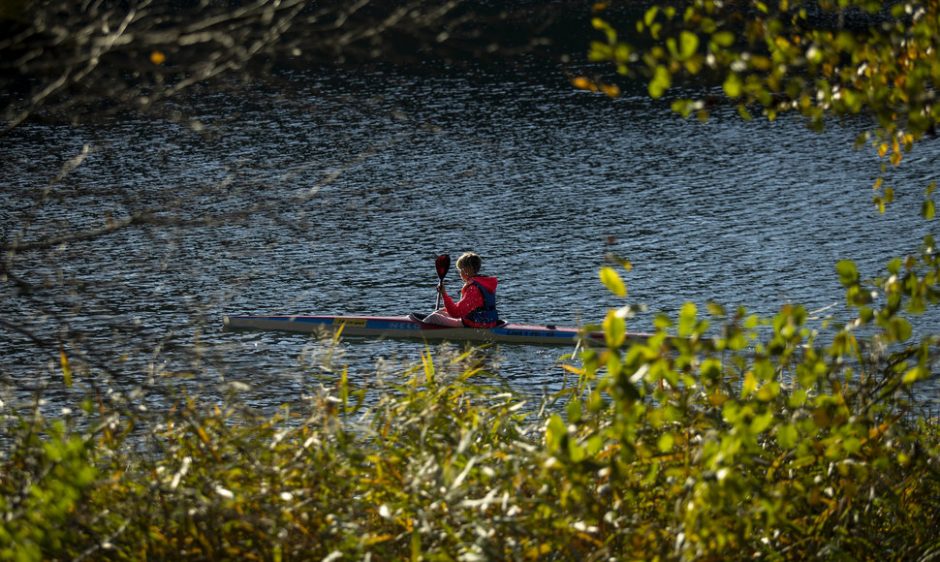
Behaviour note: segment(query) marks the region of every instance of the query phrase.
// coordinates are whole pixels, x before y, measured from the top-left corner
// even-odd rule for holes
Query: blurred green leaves
[[[920,559],[933,548],[940,517],[935,460],[940,454],[940,435],[935,412],[924,415],[918,391],[933,380],[940,339],[916,336],[910,317],[937,305],[940,271],[933,238],[927,236],[918,253],[889,261],[882,276],[868,279],[851,260],[837,263],[834,274],[848,293],[868,294],[869,303],[846,308],[857,317],[838,323],[819,320],[799,305],[784,304],[771,319],[718,305],[686,303],[673,315],[656,315],[652,335],[629,334],[623,308],[605,314],[603,343],[570,356],[558,375],[572,374],[536,404],[487,374],[475,349],[429,348],[394,377],[352,378],[344,367],[325,369],[303,402],[264,416],[234,395],[220,398],[179,397],[171,408],[151,413],[89,398],[80,411],[49,419],[41,410],[0,416],[5,448],[0,461],[0,559],[343,559],[601,559],[624,551],[639,559],[810,559],[835,550],[847,559]],[[611,268],[599,276],[604,285],[618,290],[619,273]],[[73,379],[72,393],[92,377]]]
[[[860,0],[818,3],[805,1],[727,3],[708,1],[677,6],[654,2],[634,22],[620,21],[615,25],[606,20],[606,4],[596,4],[593,26],[604,35],[591,43],[590,60],[611,62],[619,76],[646,81],[649,95],[655,99],[666,97],[672,86],[680,85],[686,99],[672,100],[671,107],[680,114],[705,119],[718,101],[713,93],[717,86],[743,117],[749,119],[757,110],[771,120],[788,111],[802,114],[811,129],[821,130],[827,116],[866,115],[873,119],[872,131],[863,138],[890,166],[898,166],[916,142],[935,134],[940,118],[940,109],[935,93],[940,77],[936,54],[940,46],[940,9],[934,0],[917,0],[884,8],[883,3]],[[872,203],[882,212],[894,199],[894,188],[883,188],[879,177]],[[928,194],[920,214],[929,220],[935,215],[935,205]],[[833,26],[832,22],[841,22],[850,17],[852,25]],[[621,89],[607,86],[596,91],[617,92]],[[611,20],[621,17],[611,12]]]

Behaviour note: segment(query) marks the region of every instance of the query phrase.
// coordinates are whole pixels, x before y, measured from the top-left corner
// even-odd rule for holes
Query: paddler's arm
[[[456,303],[451,299],[443,287],[440,290],[447,313],[454,318],[463,318],[472,311],[483,305],[483,297],[478,288],[471,284],[463,293],[461,300]]]

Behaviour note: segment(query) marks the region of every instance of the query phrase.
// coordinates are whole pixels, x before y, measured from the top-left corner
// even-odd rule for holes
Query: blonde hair
[[[478,254],[471,252],[466,252],[459,257],[456,263],[458,269],[467,272],[468,275],[474,275],[478,274],[482,266],[482,260]]]

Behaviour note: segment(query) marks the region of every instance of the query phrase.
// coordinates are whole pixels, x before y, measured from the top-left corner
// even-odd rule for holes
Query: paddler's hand
[[[438,283],[437,289],[438,293],[442,295],[446,293],[443,281],[442,281]]]

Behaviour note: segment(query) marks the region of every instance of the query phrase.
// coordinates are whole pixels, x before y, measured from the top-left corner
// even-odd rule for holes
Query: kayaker
[[[443,299],[444,307],[425,317],[424,322],[456,327],[490,328],[500,324],[496,304],[496,296],[497,278],[478,275],[483,262],[477,253],[467,252],[460,256],[456,263],[456,267],[464,283],[459,301],[455,303],[447,293],[442,280],[438,290]]]

